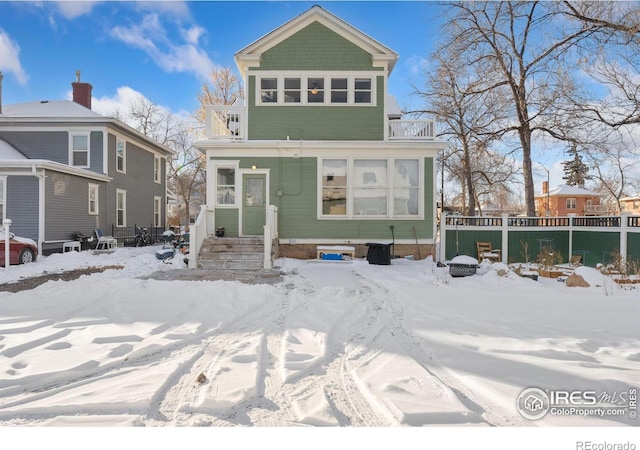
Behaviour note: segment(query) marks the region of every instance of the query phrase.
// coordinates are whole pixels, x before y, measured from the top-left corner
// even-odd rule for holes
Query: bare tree
[[[477,92],[495,91],[501,93],[509,103],[510,122],[497,121],[492,131],[493,135],[500,137],[513,133],[517,135],[521,153],[525,200],[528,215],[535,215],[535,208],[531,153],[533,133],[544,133],[556,139],[570,139],[572,127],[562,120],[568,117],[557,113],[565,106],[566,93],[577,89],[566,69],[566,60],[571,54],[572,48],[600,28],[599,24],[575,21],[566,21],[561,28],[555,26],[554,20],[557,16],[556,4],[544,2],[459,2],[451,3],[450,18],[444,26],[452,33],[445,45],[469,64],[478,67],[477,72],[487,74]]]
[[[232,105],[238,99],[244,97],[244,93],[241,85],[241,81],[231,69],[226,67],[212,69],[209,77],[211,81],[202,85],[201,90],[197,97],[198,105],[193,115],[200,123],[204,123],[207,105]]]

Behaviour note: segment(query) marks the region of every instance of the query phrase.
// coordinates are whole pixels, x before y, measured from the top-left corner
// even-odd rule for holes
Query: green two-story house
[[[435,163],[438,152],[446,145],[435,138],[434,122],[430,120],[403,120],[397,104],[388,94],[388,79],[398,59],[395,52],[317,5],[239,51],[234,57],[246,87],[246,97],[241,104],[231,106],[211,105],[207,111],[206,139],[196,143],[207,159],[207,203],[199,219],[199,239],[212,236],[216,228],[225,227],[225,237],[270,236],[279,256],[316,258],[316,246],[354,246],[357,256],[365,256],[368,242],[395,243],[395,255],[416,254],[419,248],[422,257],[430,253],[435,233]]]

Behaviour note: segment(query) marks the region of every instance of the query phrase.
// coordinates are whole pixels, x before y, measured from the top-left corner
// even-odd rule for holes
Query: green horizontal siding
[[[317,220],[318,193],[317,188],[317,158],[298,158],[240,158],[240,169],[248,169],[254,164],[261,169],[270,169],[270,204],[278,207],[279,238],[284,239],[334,239],[345,240],[356,239],[391,240],[392,236],[389,226],[394,225],[395,239],[414,239],[416,235],[420,239],[431,239],[433,235],[433,158],[425,158],[425,220],[359,220],[355,219]],[[232,217],[234,210],[216,209],[216,226],[225,226],[227,236],[237,235],[237,215]]]
[[[377,106],[299,105],[278,106],[274,105],[264,105],[256,106],[255,101],[256,77],[252,75],[249,79],[249,85],[248,140],[312,140],[382,140],[384,136],[384,78],[380,76],[376,78],[377,88]]]
[[[318,22],[314,22],[277,45],[268,50],[261,55],[260,70],[372,70],[372,64],[371,55],[333,31]]]
[[[215,213],[215,228],[221,227],[225,227],[225,237],[239,237],[239,209],[216,208]]]

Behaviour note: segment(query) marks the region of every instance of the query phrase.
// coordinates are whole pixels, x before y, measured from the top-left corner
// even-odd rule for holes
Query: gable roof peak
[[[259,66],[261,55],[265,52],[312,23],[317,22],[325,26],[364,50],[371,55],[374,66],[385,67],[388,74],[392,71],[398,58],[398,54],[389,48],[328,11],[321,6],[316,4],[301,14],[268,33],[242,49],[235,54],[235,61],[243,77],[247,68]]]

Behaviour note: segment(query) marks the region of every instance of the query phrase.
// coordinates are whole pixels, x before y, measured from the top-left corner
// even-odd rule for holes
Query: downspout
[[[32,172],[34,176],[38,178],[39,196],[39,200],[38,207],[39,211],[38,218],[38,238],[37,242],[38,250],[38,254],[42,256],[43,246],[43,242],[45,238],[45,182],[46,178],[44,169],[39,173],[35,164],[32,167]]]

